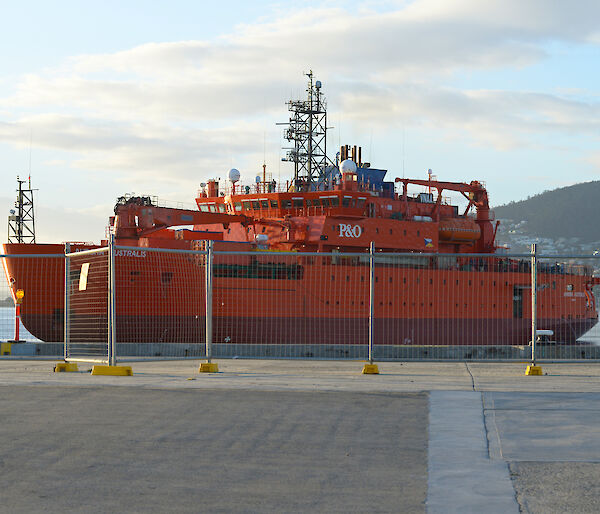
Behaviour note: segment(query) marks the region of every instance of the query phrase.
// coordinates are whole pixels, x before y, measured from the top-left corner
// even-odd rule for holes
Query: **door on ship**
[[[523,290],[522,286],[513,286],[513,318],[523,318]]]

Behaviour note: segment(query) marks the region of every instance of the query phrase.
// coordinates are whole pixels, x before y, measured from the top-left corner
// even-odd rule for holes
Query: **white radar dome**
[[[345,159],[347,160],[342,161],[340,165],[340,170],[342,173],[346,172],[355,173],[357,169],[355,162],[350,159]]]
[[[233,168],[229,170],[228,175],[228,179],[232,182],[236,182],[240,180],[240,171],[237,169]]]

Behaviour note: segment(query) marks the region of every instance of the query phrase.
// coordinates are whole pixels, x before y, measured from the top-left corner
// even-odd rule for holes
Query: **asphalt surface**
[[[361,362],[221,360],[219,374],[197,374],[198,361],[133,362],[134,377],[91,376],[83,364],[79,373],[52,373],[53,362],[0,358],[0,423],[3,443],[0,449],[0,512],[166,512],[487,512],[600,512],[600,363],[543,365],[544,376],[524,376],[525,364],[475,363],[381,363],[379,375],[360,375]]]
[[[348,393],[193,389],[186,390],[96,386],[88,387],[24,386],[1,386],[2,433],[0,490],[2,498],[0,508],[4,512],[402,512],[424,512],[427,475],[427,395],[416,393]]]

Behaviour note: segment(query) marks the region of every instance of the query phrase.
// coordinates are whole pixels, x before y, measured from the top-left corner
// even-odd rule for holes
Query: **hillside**
[[[577,238],[582,242],[593,242],[600,241],[600,181],[592,181],[545,192],[522,201],[514,202],[493,208],[497,219],[512,220],[512,225],[519,225],[520,231],[529,234],[552,239],[567,238]],[[527,223],[520,224],[521,220]]]

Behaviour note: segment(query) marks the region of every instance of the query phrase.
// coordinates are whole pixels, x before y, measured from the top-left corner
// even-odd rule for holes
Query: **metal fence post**
[[[109,282],[108,287],[109,292],[108,317],[108,362],[109,366],[116,366],[116,327],[115,304],[115,257],[114,234],[110,234],[109,247],[108,278]]]
[[[69,331],[69,306],[70,282],[69,278],[70,272],[70,257],[67,256],[70,254],[70,243],[66,242],[64,251],[65,253],[64,269],[65,271],[64,280],[64,337],[64,346],[63,355],[65,362],[68,357]]]
[[[532,348],[531,356],[532,358],[532,366],[535,366],[537,330],[537,246],[535,243],[531,245],[531,326]]]
[[[213,287],[213,241],[209,240],[207,247],[206,264],[205,268],[206,282],[206,333],[205,337],[206,345],[206,354],[207,362],[211,364],[212,352],[212,329]]]
[[[375,248],[373,240],[370,244],[369,256],[370,276],[370,290],[369,313],[369,336],[368,345],[369,343],[368,356],[369,364],[373,364],[373,350],[374,328],[374,314],[375,292],[375,273],[374,258]]]

